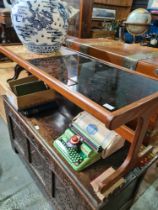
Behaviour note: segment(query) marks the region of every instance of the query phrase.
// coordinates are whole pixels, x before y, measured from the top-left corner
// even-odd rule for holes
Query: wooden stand
[[[147,169],[157,158],[156,156],[142,167],[137,167],[125,176],[125,184],[114,190],[110,195],[108,193],[108,200],[103,197],[98,197],[90,184],[94,178],[100,176],[109,165],[113,165],[113,167],[117,167],[125,157],[128,147],[125,147],[117,153],[105,160],[101,160],[79,173],[74,171],[52,146],[54,140],[59,134],[63,132],[68,125],[70,119],[63,116],[72,110],[72,105],[63,101],[61,104],[60,109],[55,111],[50,111],[44,114],[38,115],[38,117],[28,118],[24,117],[13,108],[5,97],[4,100],[7,117],[12,147],[19,156],[40,188],[55,210],[72,210],[76,209],[87,210],[128,210],[132,204],[142,178]],[[65,110],[64,114],[59,110]],[[60,120],[60,128],[58,124]]]
[[[25,50],[22,46],[18,48],[19,52],[15,52],[15,47],[6,47],[0,46],[0,52],[18,64],[32,74],[43,81],[51,88],[61,94],[64,100],[67,99],[73,104],[90,113],[105,124],[108,129],[115,130],[125,138],[130,144],[130,146],[127,155],[124,159],[121,164],[112,174],[101,181],[98,185],[98,190],[102,193],[106,191],[124,176],[137,165],[140,160],[139,157],[139,151],[141,146],[143,142],[144,137],[147,130],[149,120],[151,116],[155,111],[158,105],[158,93],[155,88],[158,88],[156,81],[146,78],[139,74],[135,72],[120,68],[111,64],[101,62],[98,60],[93,60],[92,57],[90,61],[94,61],[103,66],[107,69],[107,65],[116,71],[116,75],[120,73],[120,75],[125,74],[126,76],[135,78],[137,82],[138,78],[142,80],[146,81],[146,85],[152,84],[151,88],[152,87],[155,85],[154,89],[151,89],[149,94],[148,91],[148,87],[146,90],[147,93],[144,92],[144,96],[138,100],[130,98],[132,102],[128,105],[124,105],[113,112],[109,111],[92,100],[84,95],[76,91],[73,91],[69,85],[63,83],[63,79],[60,82],[58,72],[61,70],[59,65],[57,66],[45,66],[44,71],[41,67],[38,67],[39,63],[39,60],[33,65],[30,60],[33,55]],[[73,51],[63,48],[64,51],[72,55],[76,54],[78,57],[78,62],[84,58],[88,60],[89,58]],[[137,125],[135,131],[128,128],[128,127],[124,125],[133,120],[133,119],[137,119]],[[109,167],[103,167],[103,171],[97,171],[96,175],[93,170],[92,176],[95,174],[95,176],[91,177],[91,181],[109,168]],[[59,63],[58,58],[56,54],[52,54],[51,60],[52,59]],[[56,75],[50,71],[51,67],[54,72],[54,67],[58,68]],[[89,189],[86,193],[90,202]],[[65,168],[67,164],[62,164],[63,168]],[[55,137],[59,136],[59,133],[56,133]],[[92,205],[96,205],[93,200]],[[60,56],[62,58],[64,57],[61,53]],[[65,126],[64,129],[68,126],[64,123]],[[64,130],[60,130],[61,134]],[[48,58],[45,57],[48,63]],[[67,80],[72,79],[68,77]],[[90,183],[88,179],[88,186]],[[82,193],[80,188],[80,193]],[[56,154],[54,154],[56,158]],[[80,70],[81,72],[81,65]]]

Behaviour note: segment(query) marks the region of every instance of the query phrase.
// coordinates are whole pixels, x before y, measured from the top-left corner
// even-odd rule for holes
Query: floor
[[[0,166],[0,210],[52,210],[52,209],[39,190],[25,168],[20,160],[16,154],[12,150],[10,145],[8,131],[6,126],[0,118],[0,161],[1,159]],[[155,175],[158,170],[154,167],[150,171],[150,172],[143,182],[143,188],[142,186],[139,193],[139,197],[130,210],[158,210],[158,179],[155,179]],[[148,189],[143,193],[142,193],[146,187]],[[140,195],[141,192],[141,197]]]
[[[0,166],[0,210],[52,210],[52,209],[41,193],[28,173],[26,169],[18,157],[12,150],[10,145],[8,131],[6,126],[2,120],[0,118],[0,161],[1,159]]]

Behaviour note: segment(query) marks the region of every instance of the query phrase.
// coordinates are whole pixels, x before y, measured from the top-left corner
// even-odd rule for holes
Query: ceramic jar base
[[[44,54],[54,52],[59,51],[61,47],[61,44],[59,43],[57,43],[53,45],[44,44],[42,45],[37,45],[33,43],[28,43],[30,44],[25,45],[28,50],[34,53],[39,54]]]

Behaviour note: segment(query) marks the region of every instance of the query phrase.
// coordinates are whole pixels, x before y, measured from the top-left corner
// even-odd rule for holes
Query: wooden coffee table
[[[104,180],[98,184],[98,191],[103,192],[107,190],[121,178],[126,175],[129,171],[135,167],[142,157],[139,153],[148,126],[148,122],[152,114],[154,113],[158,106],[158,82],[141,74],[134,71],[127,70],[126,68],[116,66],[116,65],[104,62],[63,47],[60,52],[44,55],[36,55],[29,52],[22,46],[0,46],[0,52],[15,62],[20,66],[46,83],[51,88],[58,92],[64,99],[69,101],[76,106],[88,112],[104,123],[106,127],[112,130],[115,130],[125,138],[130,144],[129,150],[127,156],[122,163],[111,176],[109,176]],[[136,130],[132,130],[125,124],[137,118]],[[51,151],[54,151],[53,146]]]

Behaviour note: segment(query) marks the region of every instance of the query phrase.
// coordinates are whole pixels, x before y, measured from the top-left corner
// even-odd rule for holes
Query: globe
[[[140,8],[138,9],[137,9],[131,12],[128,17],[126,23],[125,21],[126,27],[128,32],[134,36],[141,35],[145,33],[147,31],[152,19],[151,16],[151,15],[146,9]]]

